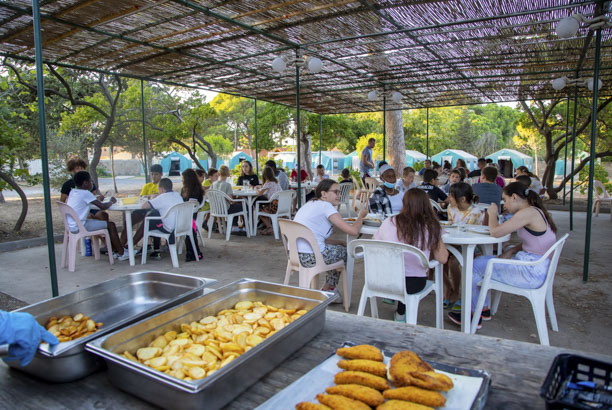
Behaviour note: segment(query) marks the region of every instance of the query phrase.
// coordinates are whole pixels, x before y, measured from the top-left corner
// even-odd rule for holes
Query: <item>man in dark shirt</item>
[[[477,183],[472,186],[474,192],[479,198],[479,203],[488,204],[495,203],[499,208],[502,197],[502,188],[495,183],[498,174],[497,169],[492,166],[487,166],[482,170],[482,174],[480,178],[481,183]]]
[[[438,175],[436,171],[432,169],[426,169],[423,175],[423,183],[417,188],[424,190],[428,195],[431,199],[437,202],[442,202],[446,200],[447,196],[441,189],[437,187],[438,179]]]
[[[67,169],[73,176],[80,171],[85,171],[87,167],[86,162],[77,156],[76,158],[72,158],[67,161]],[[65,203],[67,200],[71,190],[77,187],[73,178],[71,178],[62,185],[60,192],[60,201]],[[90,210],[90,218],[107,221],[110,219],[107,212],[96,210]],[[99,201],[104,201],[104,196],[100,192],[97,186],[92,182],[90,191],[96,196]]]
[[[475,170],[468,173],[467,177],[471,178],[474,177],[479,177],[482,175],[482,171],[483,169],[486,165],[486,159],[484,158],[479,158],[477,162],[478,169]]]

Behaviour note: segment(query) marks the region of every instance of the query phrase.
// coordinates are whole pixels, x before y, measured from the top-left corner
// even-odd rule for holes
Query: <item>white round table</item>
[[[238,189],[234,188],[231,194],[235,197],[241,198],[245,198],[248,207],[247,211],[248,219],[247,223],[252,235],[255,231],[257,227],[257,222],[253,220],[253,204],[258,195],[254,188],[249,188],[248,190],[242,189]]]

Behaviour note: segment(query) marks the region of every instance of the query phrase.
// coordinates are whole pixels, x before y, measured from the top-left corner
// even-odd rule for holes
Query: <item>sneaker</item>
[[[406,323],[406,318],[405,314],[401,314],[401,315],[396,312],[398,311],[394,312],[394,321],[397,322],[401,322]]]
[[[462,308],[462,305],[461,300],[457,300],[453,306],[452,306],[451,310],[455,312],[461,312]]]
[[[125,250],[124,249],[124,253],[121,255],[119,255],[117,259],[120,261],[124,261],[129,259],[129,251]]]
[[[490,309],[486,309],[482,311],[481,315],[481,319],[484,321],[489,321],[493,318],[492,317]]]
[[[461,312],[456,312],[450,311],[452,312],[449,312],[447,316],[448,316],[449,320],[457,325],[461,326]],[[478,324],[477,329],[481,329],[482,327],[482,316],[479,320]]]
[[[384,298],[382,300],[383,303],[388,304],[395,305],[395,300]]]
[[[162,258],[162,257],[159,251],[153,251],[149,256],[150,259],[157,260],[161,260]]]
[[[448,300],[443,300],[443,308],[445,309],[449,309],[451,306],[451,302]]]

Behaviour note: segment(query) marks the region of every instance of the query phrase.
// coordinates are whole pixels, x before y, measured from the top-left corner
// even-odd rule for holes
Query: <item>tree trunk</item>
[[[386,111],[386,121],[387,151],[386,157],[388,162],[395,170],[397,176],[401,176],[406,163],[405,154],[405,143],[403,125],[403,118],[401,110]]]
[[[311,137],[311,134],[300,133],[300,146],[301,152],[300,163],[301,169],[304,169],[308,174],[310,180],[313,176],[312,168],[311,170],[312,164]]]
[[[4,197],[3,192],[4,191],[0,190],[0,203],[5,203],[6,201]]]
[[[112,144],[110,146],[110,158],[111,172],[114,190],[115,193],[119,193],[118,192],[115,175],[114,160],[114,148]]]
[[[17,192],[21,199],[22,204],[22,208],[21,213],[13,229],[14,233],[15,232],[19,231],[22,227],[26,217],[28,210],[28,203],[27,198],[24,192],[11,175],[4,172],[0,170],[0,179],[4,180],[8,184]]]

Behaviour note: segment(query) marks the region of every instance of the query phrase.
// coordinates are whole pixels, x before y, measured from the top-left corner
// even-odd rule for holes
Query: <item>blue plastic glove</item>
[[[15,312],[4,312],[0,311],[0,344],[9,344],[9,356],[3,359],[7,361],[19,360],[21,366],[26,366],[31,362],[41,342],[46,342],[53,346],[59,344],[59,340],[52,334],[44,329],[29,313]]]

